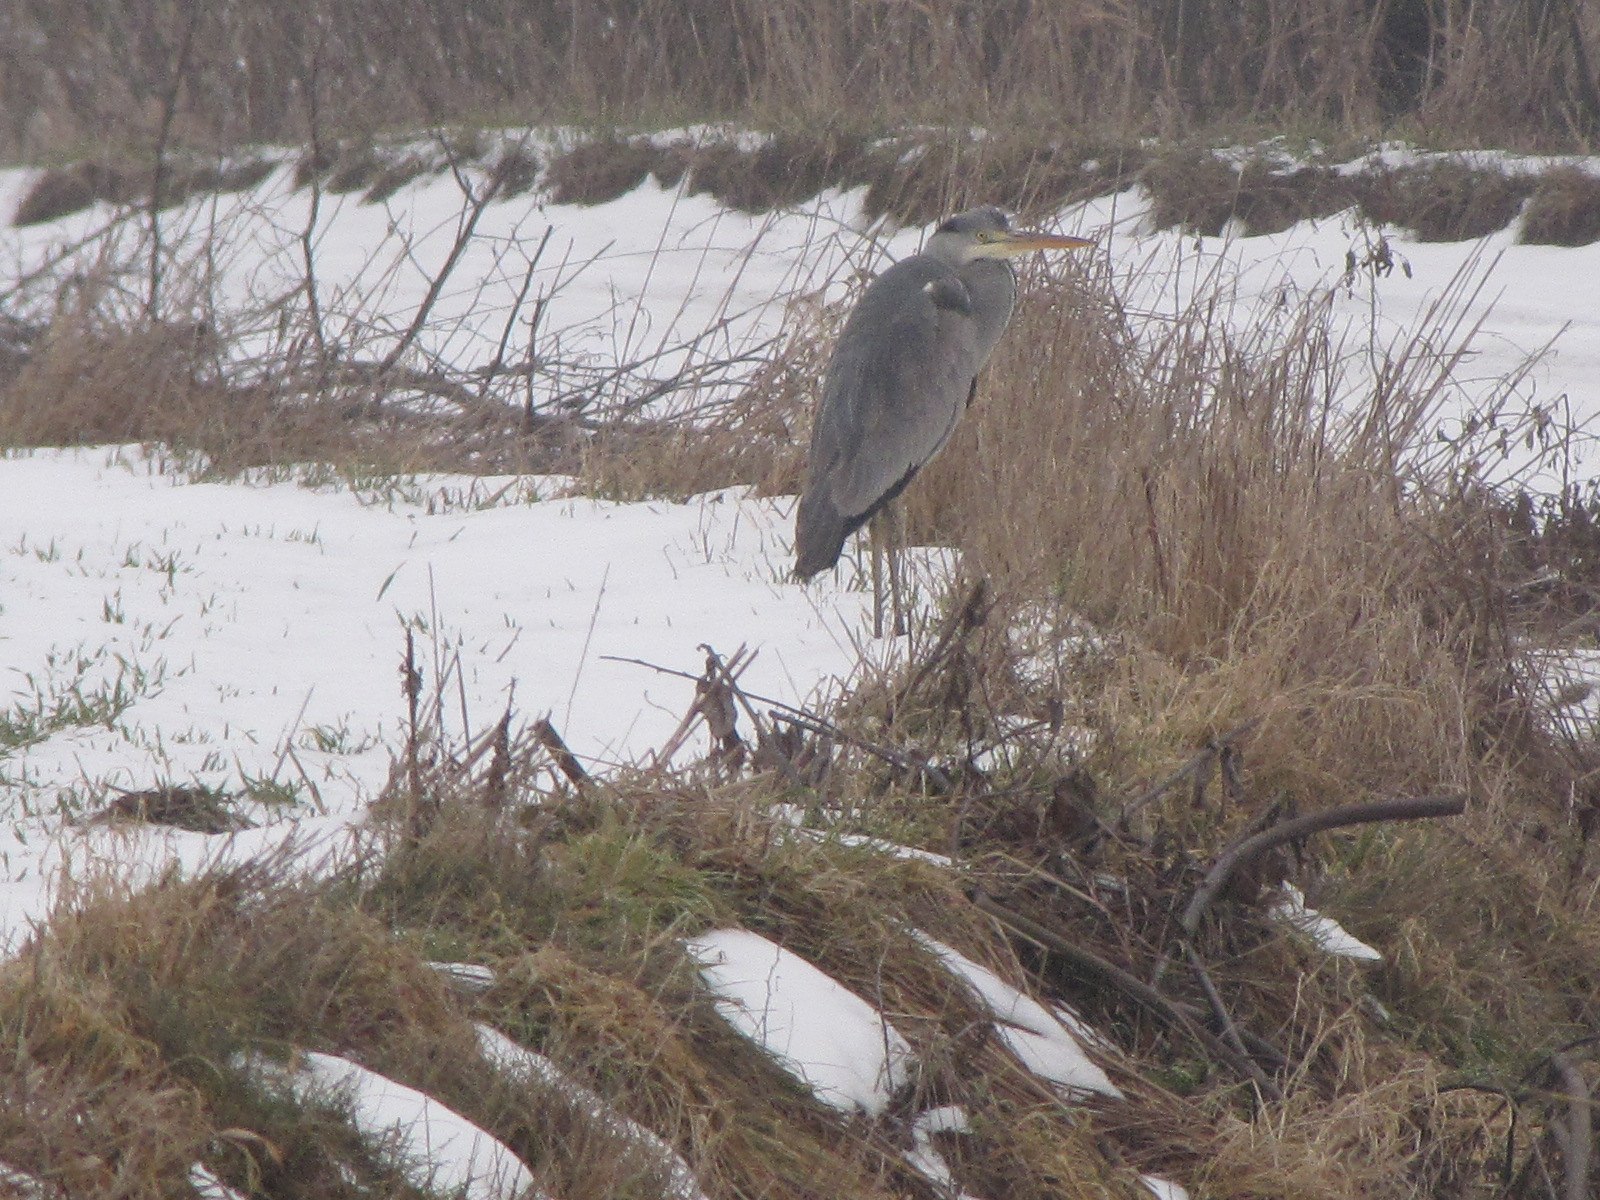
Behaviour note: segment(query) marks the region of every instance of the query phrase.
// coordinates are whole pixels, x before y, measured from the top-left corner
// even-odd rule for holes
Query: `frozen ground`
[[[754,501],[734,491],[673,503],[623,505],[578,498],[527,503],[520,489],[488,503],[509,481],[436,478],[376,497],[296,486],[186,483],[158,472],[135,448],[43,452],[0,462],[0,551],[5,563],[0,635],[6,669],[3,718],[20,744],[0,757],[0,892],[7,934],[23,930],[45,901],[40,872],[71,844],[132,858],[153,852],[196,858],[221,839],[177,832],[139,834],[61,825],[123,790],[192,783],[293,795],[300,802],[251,813],[267,825],[233,840],[256,847],[297,828],[327,830],[356,820],[384,780],[405,719],[399,672],[408,627],[419,648],[426,692],[444,681],[444,723],[456,734],[490,728],[510,702],[527,718],[548,713],[571,747],[595,769],[640,758],[662,745],[693,703],[693,684],[613,657],[699,672],[707,643],[727,655],[745,643],[760,652],[742,681],[757,692],[798,703],[855,666],[864,622],[864,595],[783,583],[788,502]]]
[[[257,855],[294,833],[334,846],[384,781],[404,715],[398,672],[407,628],[418,638],[428,687],[444,680],[453,731],[489,727],[510,702],[528,717],[548,713],[576,752],[599,771],[657,749],[692,704],[692,684],[614,658],[697,672],[707,643],[727,655],[743,644],[759,653],[744,681],[752,690],[800,703],[849,675],[867,651],[865,600],[850,569],[805,590],[786,582],[791,503],[728,492],[680,503],[616,504],[562,496],[559,480],[429,478],[358,492],[286,482],[194,483],[133,447],[27,453],[0,459],[0,736],[0,852],[0,945],[15,945],[46,912],[52,879],[100,865],[148,878],[168,863]],[[914,250],[920,231],[865,230],[854,195],[833,193],[773,218],[750,218],[648,183],[608,206],[561,208],[528,196],[490,206],[444,298],[429,351],[465,367],[491,356],[538,244],[552,231],[532,276],[565,353],[603,367],[657,354],[653,372],[758,348],[780,328],[790,304],[842,297],[851,269]],[[1570,250],[1515,245],[1513,229],[1473,244],[1418,244],[1390,230],[1395,270],[1354,272],[1332,296],[1347,348],[1378,347],[1428,321],[1428,308],[1464,279],[1482,329],[1456,380],[1459,416],[1493,399],[1493,385],[1555,339],[1520,398],[1583,421],[1600,411],[1600,245]],[[1161,321],[1203,285],[1219,284],[1239,325],[1337,280],[1374,250],[1376,233],[1339,216],[1268,238],[1202,239],[1146,231],[1144,198],[1135,190],[1062,212],[1061,225],[1100,237],[1131,315]],[[325,304],[379,346],[404,319],[450,245],[462,197],[448,174],[402,190],[386,207],[327,197],[315,235]],[[298,279],[297,237],[310,203],[281,168],[251,195],[194,203],[169,217],[173,232],[225,234],[214,264],[232,304],[268,303]],[[123,790],[189,783],[278,794],[292,802],[250,809],[259,827],[228,836],[86,824],[80,818]],[[957,955],[950,960],[995,1014],[1015,1051],[1066,1089],[1109,1089],[1095,1064],[1077,1059],[1063,1021]],[[837,1057],[779,1044],[766,989],[736,998],[753,1037],[800,1061],[798,1075],[869,1111],[883,1104],[896,1062],[836,1081]],[[102,208],[42,227],[0,232],[0,264],[19,271],[110,218]],[[733,971],[753,936],[725,930],[701,949],[709,971]],[[9,212],[29,182],[28,172],[0,172],[0,213]],[[792,982],[806,965],[774,960],[743,978]],[[315,1059],[330,1081],[361,1091],[352,1067]],[[958,1129],[965,1115],[936,1111],[929,1128]],[[918,1169],[939,1170],[924,1130]],[[832,981],[806,978],[798,990],[808,996]]]

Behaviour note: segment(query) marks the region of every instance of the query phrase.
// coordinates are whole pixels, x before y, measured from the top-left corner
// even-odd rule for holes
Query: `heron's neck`
[[[972,260],[958,272],[970,296],[982,358],[986,359],[1010,318],[1014,306],[1017,287],[1015,269],[1009,260],[985,258]]]

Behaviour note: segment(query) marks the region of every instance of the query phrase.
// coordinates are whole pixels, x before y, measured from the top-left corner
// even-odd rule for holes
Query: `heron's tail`
[[[793,576],[802,581],[833,566],[839,558],[846,538],[861,522],[851,521],[836,510],[828,496],[815,491],[809,491],[801,497],[797,510],[795,541],[796,563]]]

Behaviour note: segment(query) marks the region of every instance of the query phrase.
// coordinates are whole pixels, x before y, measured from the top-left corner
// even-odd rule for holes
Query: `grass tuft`
[[[1543,174],[1534,188],[1524,211],[1520,240],[1524,243],[1575,246],[1587,245],[1600,240],[1600,178],[1576,168],[1557,168]]]
[[[1367,183],[1362,203],[1370,219],[1411,228],[1421,241],[1455,241],[1477,238],[1504,228],[1516,215],[1535,186],[1529,180],[1489,168],[1476,168],[1460,162],[1442,161],[1380,174]]]

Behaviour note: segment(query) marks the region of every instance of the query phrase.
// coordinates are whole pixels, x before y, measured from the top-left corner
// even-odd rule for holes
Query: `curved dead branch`
[[[1362,824],[1461,815],[1467,801],[1461,796],[1428,796],[1375,803],[1347,805],[1287,820],[1231,846],[1218,858],[1193,896],[1182,917],[1181,924],[1185,935],[1193,936],[1207,910],[1237,870],[1272,848],[1334,828]]]

